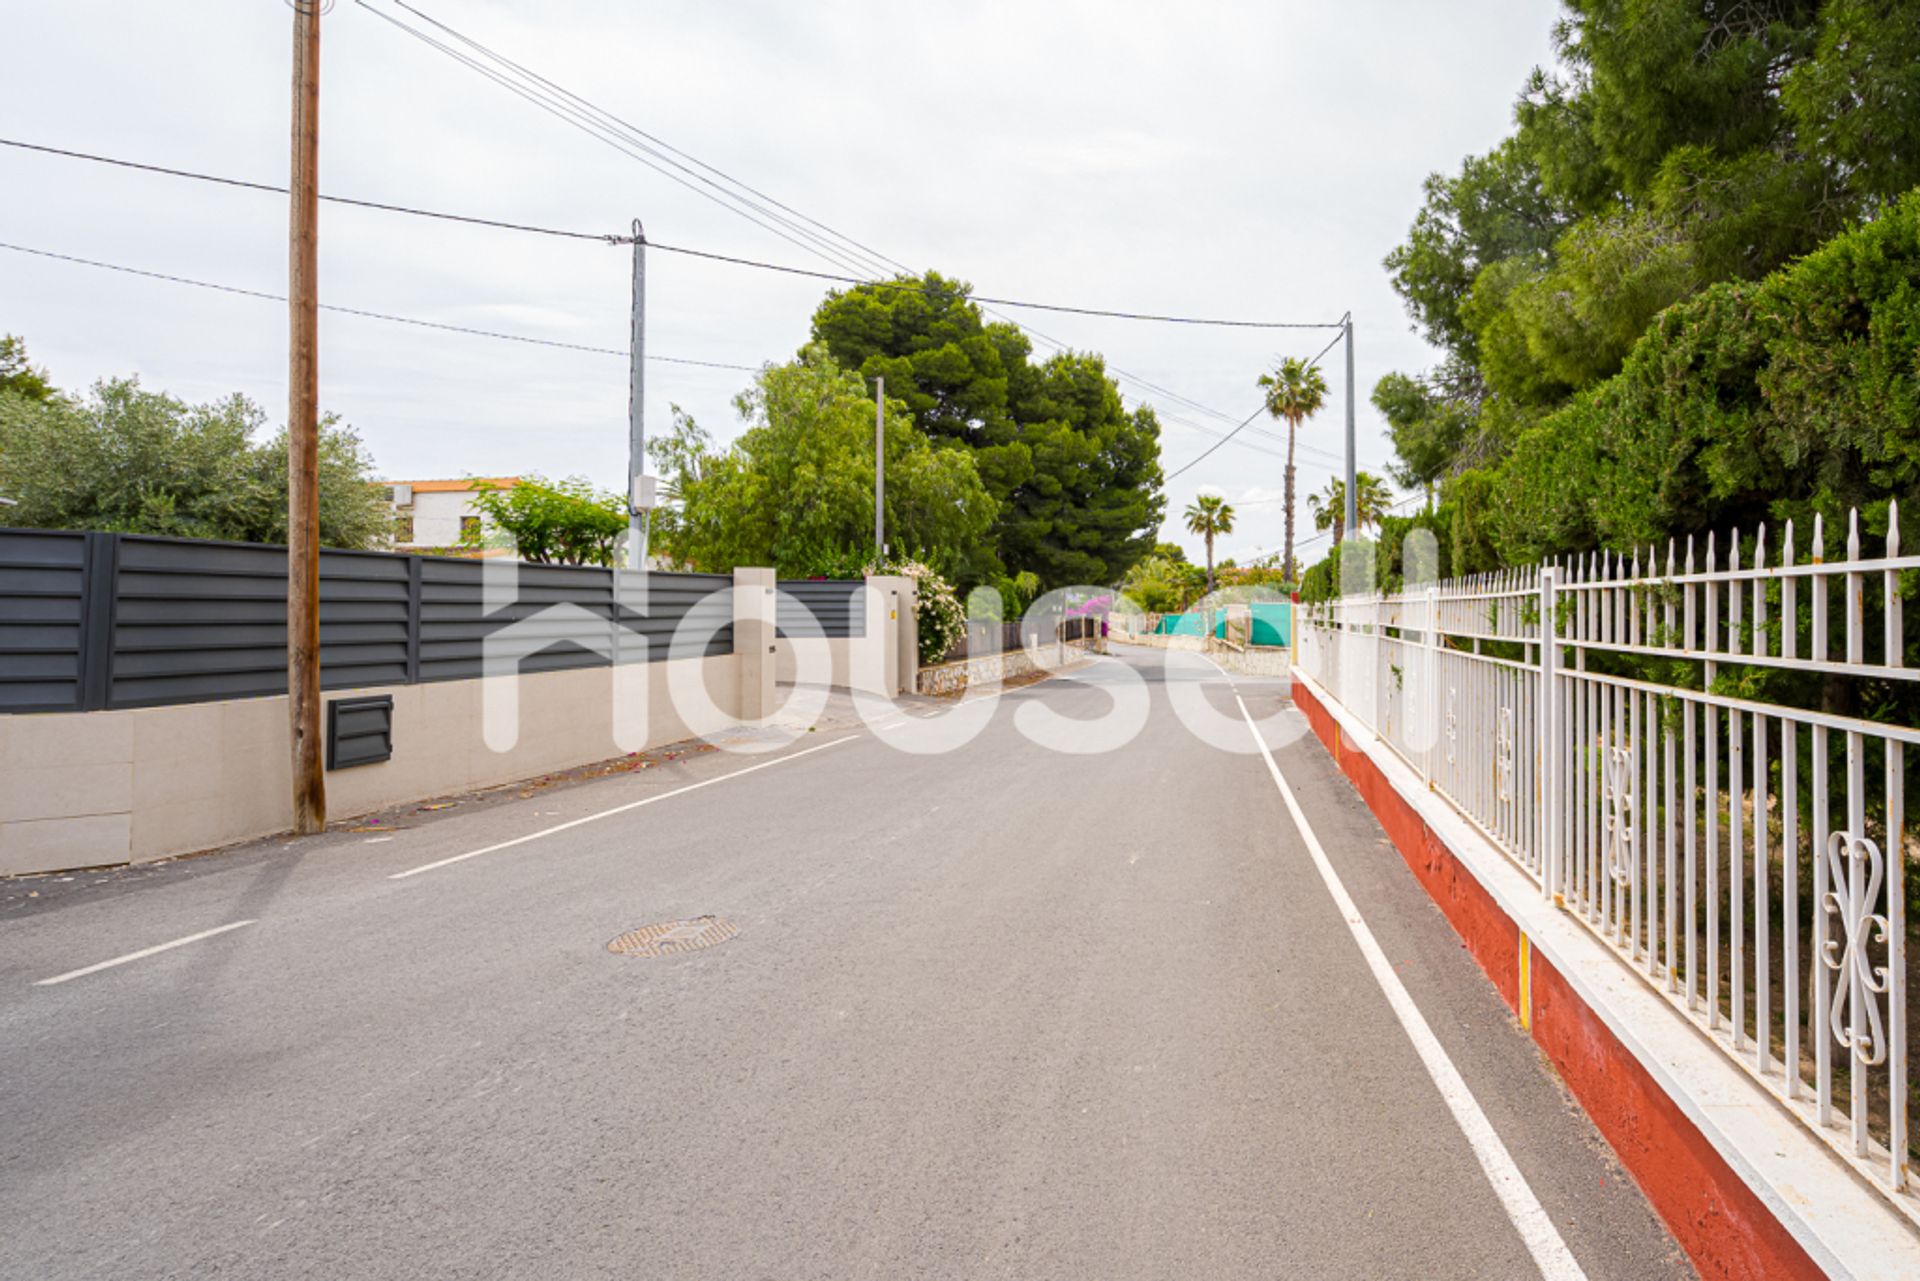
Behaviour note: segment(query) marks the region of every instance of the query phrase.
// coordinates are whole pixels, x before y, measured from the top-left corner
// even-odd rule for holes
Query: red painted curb
[[[1744,1281],[1760,1278],[1823,1278],[1825,1274],[1627,1048],[1543,956],[1531,953],[1531,1011],[1520,1011],[1520,930],[1479,882],[1304,685],[1292,683],[1293,700],[1403,857],[1509,1007],[1522,1015],[1536,1041],[1701,1274]]]

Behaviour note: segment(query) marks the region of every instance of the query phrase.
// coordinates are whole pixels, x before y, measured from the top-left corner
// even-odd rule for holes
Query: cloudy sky
[[[1360,465],[1382,471],[1390,450],[1365,394],[1382,373],[1429,363],[1379,265],[1418,208],[1420,179],[1498,141],[1527,70],[1550,59],[1551,0],[994,3],[637,3],[633,0],[410,0],[416,7],[675,146],[896,260],[961,276],[987,295],[1111,309],[1291,321],[1357,316]],[[340,0],[323,22],[321,179],[324,192],[593,232],[622,232],[637,215],[656,241],[830,270],[816,258],[525,102],[375,15],[413,19],[389,0]],[[0,137],[272,183],[286,181],[291,17],[285,0],[192,0],[168,5],[69,0],[12,7]],[[388,477],[579,473],[617,489],[625,472],[627,377],[624,359],[323,314],[322,403],[358,428]],[[625,348],[630,254],[613,247],[323,205],[322,302],[596,347]],[[0,250],[0,332],[16,333],[64,388],[123,373],[193,401],[241,391],[284,416],[284,306]],[[0,148],[0,242],[271,293],[285,290],[285,198]],[[1159,408],[1169,473],[1259,405],[1254,378],[1281,354],[1313,355],[1330,336],[1008,312],[1056,342],[1105,354],[1127,393]],[[822,283],[657,252],[649,256],[649,352],[747,367],[789,357],[803,341]],[[1249,430],[1168,485],[1168,536],[1189,544],[1176,515],[1202,488],[1227,494],[1241,518],[1220,554],[1245,556],[1280,544],[1281,440]],[[747,373],[660,362],[647,371],[649,425],[678,403],[724,440],[740,430],[729,403]],[[1302,493],[1337,472],[1345,366],[1337,350],[1326,357],[1333,403],[1302,432]]]

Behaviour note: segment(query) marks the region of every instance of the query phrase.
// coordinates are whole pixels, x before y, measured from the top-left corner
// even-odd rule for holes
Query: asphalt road
[[[431,816],[390,835],[346,831],[112,874],[0,882],[0,1277],[73,1278],[1530,1277],[1540,1266],[1343,917],[1260,755],[1208,746],[1170,708],[1174,684],[1253,745],[1235,697],[1257,718],[1338,880],[1580,1273],[1637,1280],[1689,1275],[1673,1244],[1286,701],[1281,683],[1165,672],[1155,652],[1136,651],[1004,696],[987,731],[949,755],[903,754],[844,714],[777,756],[693,755],[642,773]],[[1136,739],[1116,752],[1071,755],[1038,746],[1014,727],[1013,714],[1097,718],[1129,667],[1145,679],[1151,712]],[[711,913],[737,924],[738,936],[708,949],[654,959],[611,954],[607,942],[636,926]],[[52,985],[40,981],[240,920],[254,923]],[[653,802],[400,879],[401,873],[653,797]]]

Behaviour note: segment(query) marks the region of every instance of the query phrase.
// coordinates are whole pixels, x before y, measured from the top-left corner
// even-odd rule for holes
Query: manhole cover
[[[713,915],[706,915],[701,917],[650,924],[618,936],[607,945],[609,951],[621,955],[644,957],[667,955],[703,949],[726,941],[737,935],[738,929],[733,923]]]

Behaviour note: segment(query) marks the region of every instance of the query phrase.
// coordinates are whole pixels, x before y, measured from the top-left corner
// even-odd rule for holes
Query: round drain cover
[[[734,937],[739,931],[733,923],[712,914],[695,918],[654,923],[628,932],[610,941],[607,947],[610,952],[621,955],[644,957],[667,955],[698,950],[722,943]]]

